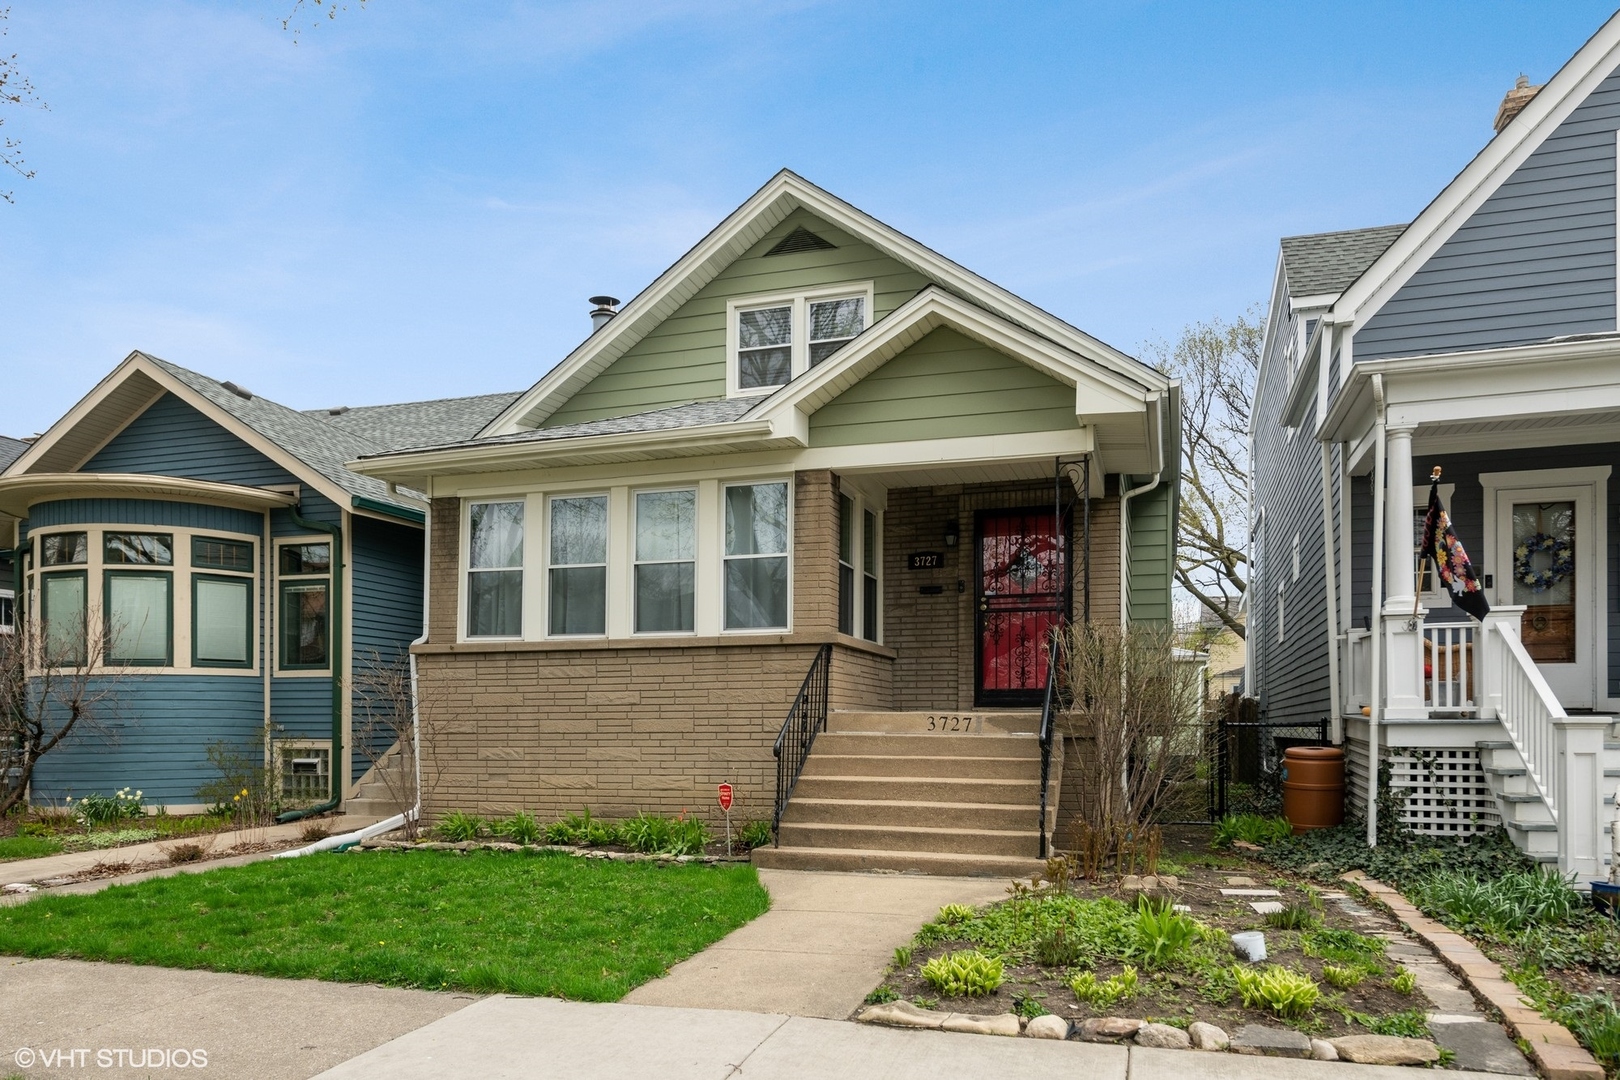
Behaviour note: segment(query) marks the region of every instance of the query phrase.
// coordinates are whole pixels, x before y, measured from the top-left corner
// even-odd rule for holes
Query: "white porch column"
[[[1387,430],[1387,446],[1385,523],[1385,616],[1411,616],[1415,600],[1415,580],[1413,550],[1413,473],[1412,438],[1415,426],[1389,426]]]
[[[1422,625],[1426,610],[1420,608],[1415,618],[1409,596],[1403,608],[1397,612],[1386,609],[1382,624],[1385,648],[1385,706],[1382,717],[1389,720],[1426,718],[1428,714],[1424,694]]]

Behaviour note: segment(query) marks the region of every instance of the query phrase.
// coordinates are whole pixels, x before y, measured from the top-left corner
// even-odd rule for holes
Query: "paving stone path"
[[[1486,1018],[1473,996],[1425,945],[1387,927],[1386,920],[1344,892],[1327,892],[1323,897],[1347,913],[1368,933],[1384,940],[1389,957],[1414,976],[1419,987],[1436,1008],[1428,1016],[1428,1026],[1436,1044],[1456,1054],[1455,1068],[1517,1076],[1535,1076],[1535,1070],[1500,1025]]]

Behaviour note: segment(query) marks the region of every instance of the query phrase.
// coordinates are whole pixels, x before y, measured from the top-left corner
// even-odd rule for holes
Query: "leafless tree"
[[[107,737],[107,721],[116,709],[116,687],[127,672],[107,664],[105,637],[99,634],[54,641],[50,634],[34,632],[27,617],[19,614],[13,633],[0,635],[0,817],[24,801],[39,760],[74,738]]]
[[[436,790],[444,773],[443,756],[429,755],[424,759],[423,749],[458,718],[467,698],[450,690],[442,693],[412,683],[408,656],[399,653],[389,656],[374,652],[356,662],[354,674],[349,680],[355,705],[353,727],[355,748],[371,763],[387,788],[391,801],[409,809],[416,801],[419,790],[424,800]],[[404,829],[408,840],[418,836],[420,821],[408,817]],[[413,703],[417,712],[413,722]]]
[[[1177,583],[1238,636],[1245,637],[1245,628],[1238,616],[1238,603],[1248,588],[1247,525],[1248,484],[1250,472],[1248,430],[1263,337],[1263,312],[1256,308],[1230,322],[1217,318],[1187,326],[1175,342],[1151,341],[1144,350],[1147,359],[1182,381],[1183,419],[1182,487],[1179,523],[1180,538],[1175,573]]]
[[[1065,632],[1063,664],[1068,701],[1067,723],[1094,758],[1086,763],[1086,773],[1097,779],[1083,800],[1082,817],[1093,832],[1109,836],[1125,836],[1142,826],[1152,825],[1165,791],[1190,777],[1195,764],[1201,721],[1201,686],[1175,659],[1173,627],[1158,622],[1119,626],[1117,622],[1075,623]]]
[[[295,0],[288,14],[281,19],[281,28],[290,34],[295,46],[299,43],[300,36],[305,29],[304,22],[306,18],[311,19],[308,28],[316,26],[323,15],[326,20],[335,20],[340,10],[344,10],[349,5],[338,0]],[[367,0],[356,0],[358,6],[363,7]]]
[[[0,53],[0,107],[11,106],[45,109],[49,107],[37,95],[30,81],[19,69],[17,54]],[[20,142],[7,135],[0,135],[0,167],[11,170],[26,179],[33,179],[36,171],[26,168],[20,148]],[[8,33],[4,23],[9,18],[10,7],[0,9],[0,39]],[[0,198],[9,203],[15,203],[12,191],[0,191]],[[0,114],[0,128],[5,124],[5,117]]]

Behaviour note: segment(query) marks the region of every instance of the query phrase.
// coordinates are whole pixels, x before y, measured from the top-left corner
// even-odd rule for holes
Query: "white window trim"
[[[485,497],[463,501],[461,513],[461,539],[459,555],[459,574],[458,637],[463,640],[480,642],[517,641],[524,640],[533,615],[530,606],[529,574],[527,569],[532,539],[530,524],[533,511],[525,494],[516,494],[507,496]],[[523,553],[518,567],[491,568],[476,572],[470,565],[471,514],[475,506],[518,502],[523,508]],[[518,570],[520,574],[519,592],[521,605],[519,634],[515,635],[481,635],[473,636],[469,634],[469,608],[471,591],[468,585],[471,573],[498,570]]]
[[[540,538],[541,564],[540,581],[533,593],[539,600],[535,623],[525,617],[525,627],[538,626],[537,637],[558,640],[598,640],[608,637],[612,621],[613,572],[613,541],[615,535],[612,494],[608,489],[543,493],[535,497],[543,507],[543,519]],[[552,569],[586,568],[600,566],[604,569],[604,593],[603,632],[595,634],[552,633],[550,623],[550,586]],[[551,530],[553,502],[558,499],[594,499],[603,499],[607,509],[605,528],[603,563],[551,563]],[[525,541],[525,563],[528,558],[529,544],[527,535]],[[526,586],[525,603],[530,594]],[[526,508],[526,528],[529,512]]]
[[[715,582],[720,608],[719,632],[725,636],[745,636],[778,635],[791,633],[794,622],[795,537],[796,523],[795,504],[796,494],[792,477],[761,477],[757,479],[729,481],[721,485],[719,495],[716,556],[719,570]],[[763,486],[780,483],[786,486],[787,521],[785,550],[781,554],[732,556],[725,555],[724,535],[725,492],[729,488]],[[728,628],[725,624],[725,563],[733,559],[756,559],[785,557],[787,569],[786,625],[781,627]]]
[[[24,579],[24,598],[33,612],[40,602],[39,583],[42,575],[63,571],[83,571],[86,576],[86,636],[91,642],[106,632],[102,612],[106,569],[141,571],[139,564],[108,564],[105,560],[105,533],[158,533],[172,536],[173,562],[165,566],[148,566],[144,569],[170,574],[172,662],[166,665],[127,665],[128,672],[137,676],[177,674],[255,678],[262,677],[264,658],[260,633],[263,624],[265,584],[260,580],[262,536],[223,529],[182,526],[95,522],[47,526],[30,530],[25,544],[15,557],[29,556]],[[250,650],[255,662],[249,667],[196,666],[192,663],[192,576],[238,576],[252,580],[250,619]],[[254,570],[245,572],[192,567],[192,540],[197,537],[218,538],[251,545]],[[35,554],[42,537],[77,532],[87,533],[87,562],[69,566],[41,567]],[[104,663],[106,668],[124,671],[126,664]]]
[[[16,606],[15,592],[11,589],[0,589],[0,600],[11,600],[12,622],[0,623],[0,634],[11,634],[14,630]]]
[[[809,306],[811,302],[843,298],[864,298],[864,318],[862,333],[874,324],[873,304],[875,289],[872,280],[821,287],[815,289],[732,298],[727,301],[726,326],[727,397],[762,397],[773,393],[782,388],[777,386],[744,389],[739,386],[739,357],[740,339],[738,324],[740,312],[757,308],[791,306],[791,350],[790,379],[797,379],[809,370]]]
[[[697,635],[698,619],[698,584],[701,576],[698,569],[701,553],[698,548],[699,529],[698,517],[703,512],[697,483],[645,488],[631,488],[629,495],[629,573],[628,580],[630,612],[630,634],[636,638],[693,637]],[[690,563],[694,569],[693,630],[642,631],[636,628],[635,598],[636,570],[640,565],[676,565]],[[691,559],[640,559],[636,552],[638,495],[689,491],[693,496],[693,553]]]
[[[886,493],[881,497],[870,493],[847,481],[841,481],[839,494],[853,501],[853,564],[844,564],[841,558],[837,560],[840,565],[851,565],[854,571],[851,638],[881,644],[884,633],[884,552],[883,539],[885,516]],[[874,638],[866,638],[864,634],[865,616],[865,589],[864,538],[865,516],[869,512],[875,517],[874,574],[877,591],[876,634]]]
[[[267,589],[270,622],[269,647],[272,676],[279,679],[308,678],[331,678],[330,652],[335,638],[330,622],[333,597],[331,571],[324,574],[281,574],[280,552],[283,547],[324,543],[332,546],[333,537],[325,532],[315,534],[273,537],[273,547],[270,568],[271,579]],[[284,578],[288,580],[324,580],[328,583],[329,655],[328,665],[324,668],[302,668],[282,669],[281,662],[280,618],[281,614],[281,584]],[[339,556],[335,549],[330,556],[333,561]]]

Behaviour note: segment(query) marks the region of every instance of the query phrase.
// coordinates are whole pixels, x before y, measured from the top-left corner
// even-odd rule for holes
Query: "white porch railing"
[[[1471,624],[1422,624],[1418,635],[1424,681],[1424,701],[1426,708],[1442,710],[1470,710],[1475,707],[1474,684],[1474,669],[1475,627]]]
[[[1354,715],[1371,705],[1371,632],[1364,629],[1354,629],[1345,633],[1342,669],[1344,673],[1342,713]]]

